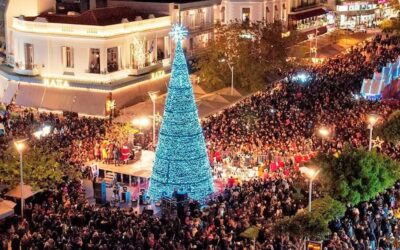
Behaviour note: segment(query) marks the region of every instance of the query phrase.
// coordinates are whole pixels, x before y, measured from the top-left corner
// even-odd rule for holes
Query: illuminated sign
[[[152,73],[151,74],[151,78],[152,80],[161,78],[165,76],[165,71],[163,70],[159,71],[156,72]]]
[[[52,79],[46,78],[43,80],[43,84],[47,87],[60,88],[66,88],[70,86],[68,82],[68,81],[60,79]]]

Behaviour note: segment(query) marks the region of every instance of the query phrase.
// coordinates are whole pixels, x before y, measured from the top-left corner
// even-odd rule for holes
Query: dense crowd
[[[246,240],[238,235],[251,225],[258,225],[261,229],[256,249],[281,249],[283,245],[289,246],[290,241],[277,241],[271,229],[273,221],[284,216],[293,215],[305,205],[301,202],[296,202],[293,198],[292,179],[284,179],[278,176],[265,180],[255,180],[234,188],[228,188],[201,208],[198,203],[190,200],[183,221],[166,213],[159,217],[150,216],[146,214],[138,214],[133,210],[122,210],[118,208],[98,207],[89,204],[86,199],[79,183],[71,183],[43,196],[47,199],[37,199],[34,205],[28,204],[25,210],[26,219],[11,227],[9,231],[9,240],[2,239],[5,245],[9,241],[13,249],[38,249],[243,249],[253,244],[251,240]]]
[[[233,187],[226,187],[224,192],[218,194],[201,207],[194,201],[190,202],[184,216],[180,219],[168,213],[158,216],[137,213],[133,210],[93,206],[86,200],[80,183],[70,182],[62,185],[56,190],[47,192],[28,203],[25,209],[26,219],[18,222],[9,221],[8,230],[0,233],[3,249],[9,242],[13,249],[65,249],[265,249],[295,249],[294,240],[284,235],[275,235],[272,225],[277,219],[295,214],[305,207],[306,201],[295,196],[299,192],[307,198],[306,188],[295,189],[295,183],[306,183],[292,167],[288,173],[283,173],[281,169],[264,179],[252,180]],[[396,102],[375,102],[355,99],[353,93],[359,92],[363,78],[369,77],[388,62],[396,60],[400,53],[400,36],[377,37],[370,42],[329,60],[322,66],[306,68],[301,72],[309,76],[306,82],[296,80],[297,72],[289,73],[286,80],[276,84],[275,88],[259,92],[216,115],[210,117],[203,122],[205,136],[211,153],[234,158],[237,154],[268,155],[271,162],[274,155],[288,156],[298,153],[318,150],[334,152],[343,149],[345,142],[358,146],[367,146],[365,114],[376,113],[385,117],[400,105]],[[345,217],[332,222],[331,228],[334,233],[325,245],[327,249],[377,249],[377,244],[384,249],[392,249],[399,237],[397,217],[400,185],[394,187],[370,202],[361,203],[357,208],[349,207]],[[16,136],[22,133],[29,137],[40,126],[47,123],[54,128],[51,137],[43,138],[41,143],[63,152],[64,160],[76,164],[99,157],[99,148],[105,137],[113,141],[107,132],[113,129],[106,121],[92,118],[78,118],[74,116],[36,115],[28,111],[15,121],[7,116],[3,119],[10,134]],[[258,226],[260,232],[255,242],[239,235],[251,226]],[[385,143],[381,150],[395,159],[399,158],[399,151],[391,144]],[[328,126],[332,135],[323,140],[316,135],[316,130],[321,126]],[[319,193],[315,192],[313,197],[318,197]]]
[[[261,91],[225,110],[220,113],[210,117],[203,123],[206,139],[210,145],[211,150],[225,156],[229,155],[233,158],[235,154],[268,155],[271,162],[276,155],[283,156],[292,156],[298,153],[305,153],[322,149],[332,151],[341,150],[346,141],[356,146],[364,146],[368,145],[366,114],[373,113],[386,117],[394,109],[399,107],[399,103],[383,102],[375,102],[354,98],[354,93],[359,93],[363,78],[372,77],[373,71],[379,71],[386,63],[397,59],[400,53],[399,42],[399,37],[392,37],[384,38],[377,36],[373,41],[352,49],[349,53],[340,55],[330,59],[320,67],[307,68],[302,71],[292,72],[288,75],[287,80],[281,82],[272,90]],[[321,127],[328,127],[331,135],[323,141],[316,131]],[[390,149],[390,145],[384,145],[386,151],[394,158],[399,158],[398,152]],[[309,76],[303,81],[296,80],[299,74]]]

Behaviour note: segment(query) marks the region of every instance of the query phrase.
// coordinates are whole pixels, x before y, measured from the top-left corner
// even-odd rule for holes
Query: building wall
[[[11,27],[13,18],[21,15],[28,16],[36,16],[43,12],[50,11],[55,11],[55,0],[8,0],[8,4],[6,10],[5,16],[6,28],[5,26],[6,43],[9,44],[11,43],[10,38],[11,40],[12,35],[9,28]],[[12,47],[7,46],[7,52],[13,54]]]
[[[242,8],[250,8],[250,22],[260,21],[264,20],[270,23],[276,20],[287,21],[287,16],[290,11],[290,0],[270,0],[266,1],[248,0],[223,0],[219,8],[219,14],[218,19],[226,23],[237,21],[242,22]]]
[[[40,74],[44,76],[65,78],[66,76],[78,80],[90,80],[96,78],[101,78],[103,74],[89,74],[90,60],[90,49],[100,49],[100,70],[105,71],[107,67],[107,48],[119,47],[120,51],[119,56],[119,72],[113,72],[112,75],[117,75],[125,73],[127,77],[131,66],[131,45],[134,38],[140,39],[144,39],[151,41],[156,38],[162,38],[168,36],[169,29],[162,29],[164,30],[143,32],[139,34],[131,34],[109,38],[92,38],[88,39],[84,37],[60,36],[45,34],[36,34],[14,31],[13,40],[13,45],[15,48],[15,63],[21,66],[25,64],[25,51],[24,47],[26,43],[32,44],[34,49],[33,64],[40,69]],[[73,69],[66,69],[62,62],[62,46],[73,47],[73,57],[74,65]],[[156,40],[155,42],[152,56],[155,58],[157,53]]]

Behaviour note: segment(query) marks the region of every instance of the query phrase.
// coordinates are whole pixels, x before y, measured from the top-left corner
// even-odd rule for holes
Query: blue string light
[[[187,30],[182,26],[177,24],[173,26],[170,36],[176,41],[176,46],[171,77],[169,84],[163,119],[160,131],[153,171],[150,181],[150,185],[148,195],[154,200],[159,200],[162,196],[170,197],[174,191],[180,191],[187,192],[190,198],[200,200],[214,192],[213,180],[202,129],[199,122],[198,113],[189,76],[186,60],[182,47],[182,40],[187,34]]]

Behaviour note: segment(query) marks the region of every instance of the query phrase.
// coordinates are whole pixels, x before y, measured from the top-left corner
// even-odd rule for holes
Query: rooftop
[[[118,2],[118,1],[133,2],[140,2],[157,3],[169,3],[184,4],[188,3],[197,2],[206,1],[204,0],[112,0]]]
[[[119,24],[123,22],[131,22],[141,20],[166,16],[165,14],[153,13],[148,12],[140,11],[127,7],[109,7],[105,8],[100,8],[86,11],[81,14],[77,13],[73,13],[70,15],[50,13],[44,13],[38,16],[28,17],[22,17],[26,21],[30,21],[43,22],[56,23],[71,24],[82,25],[105,26],[110,25]]]

